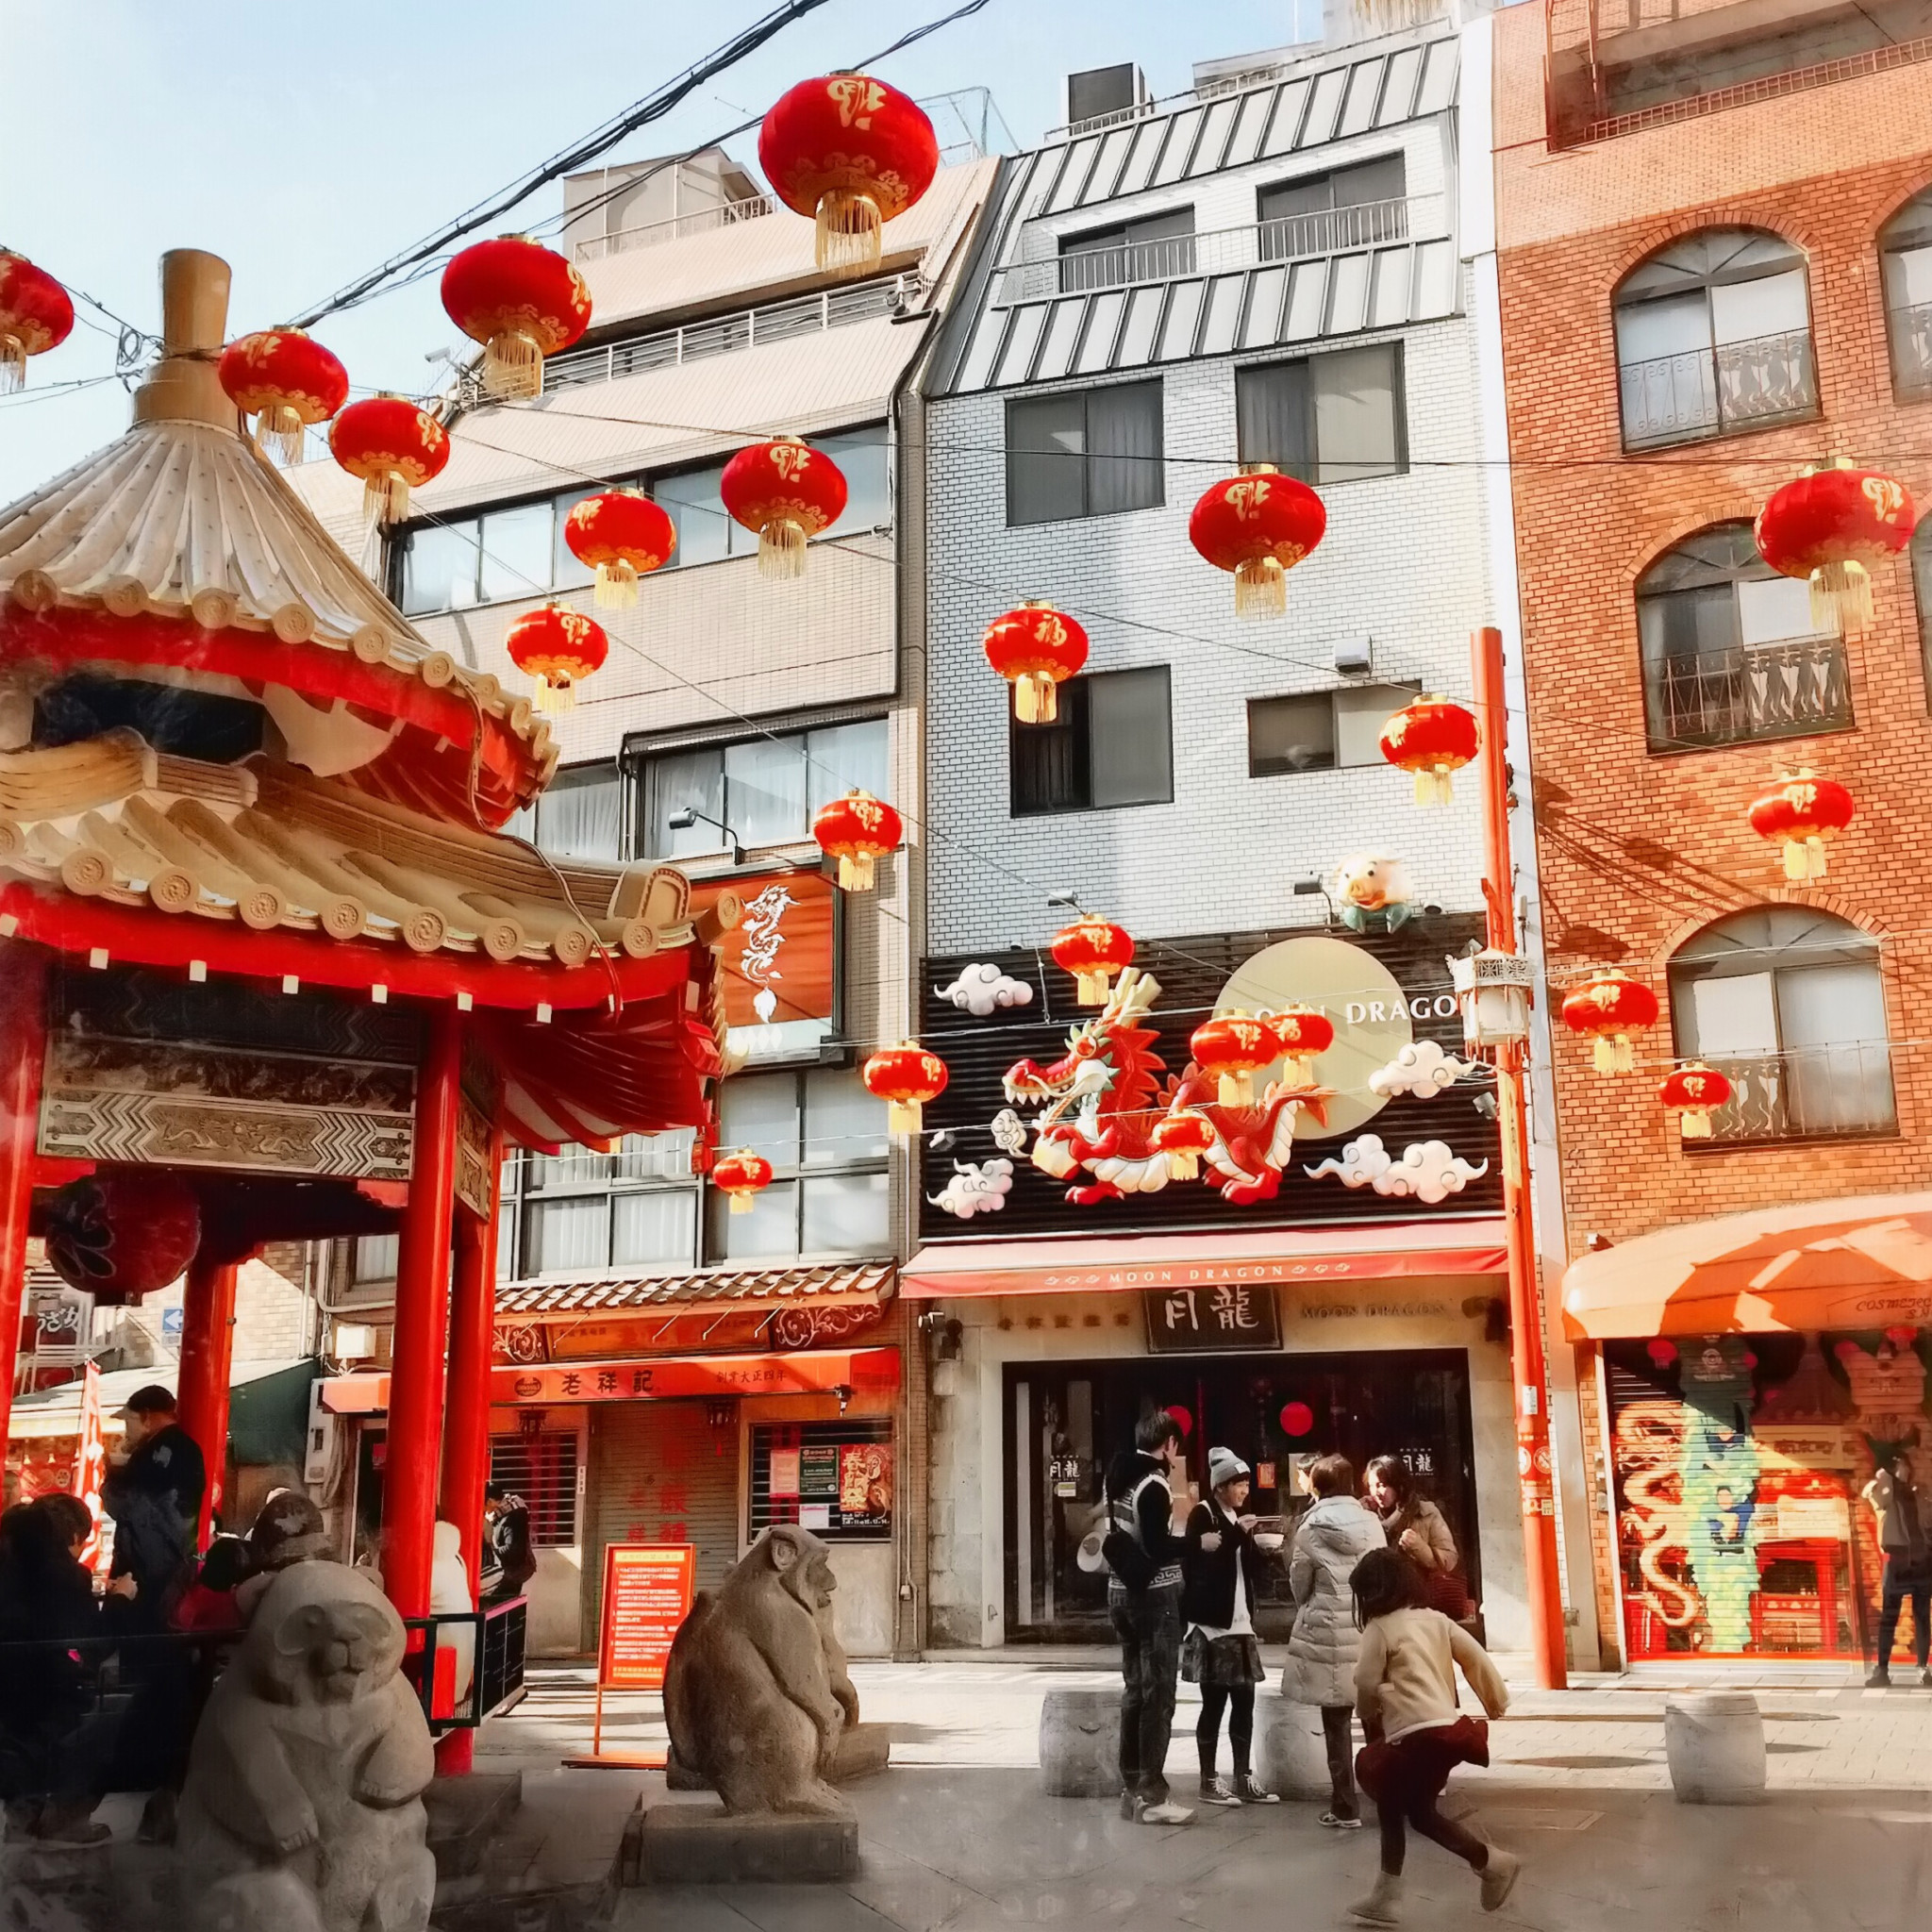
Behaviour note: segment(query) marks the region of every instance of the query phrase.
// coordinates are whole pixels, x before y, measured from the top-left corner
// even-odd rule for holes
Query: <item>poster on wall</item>
[[[607,1545],[599,1654],[599,1690],[661,1690],[672,1642],[691,1606],[696,1549],[691,1544],[610,1544]]]

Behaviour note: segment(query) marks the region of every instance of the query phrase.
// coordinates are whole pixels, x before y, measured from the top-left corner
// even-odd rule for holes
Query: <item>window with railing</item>
[[[1775,574],[1758,554],[1748,523],[1715,525],[1684,541],[1651,566],[1638,582],[1637,607],[1649,746],[1654,751],[1676,751],[1848,729],[1855,724],[1843,640],[1814,632],[1807,584]]]
[[[1407,239],[1409,231],[1405,159],[1399,153],[1361,163],[1265,186],[1257,191],[1259,255],[1262,261],[1291,260],[1372,243]]]
[[[1713,1115],[1710,1146],[1785,1140],[1884,1135],[1896,1130],[1896,1110],[1878,941],[1844,920],[1810,908],[1765,907],[1722,918],[1694,936],[1671,960],[1668,974],[1675,1052],[1722,1069],[1732,1084],[1732,1098]]]
[[[1741,433],[1814,417],[1819,406],[1804,256],[1781,238],[1757,230],[1700,230],[1649,258],[1624,280],[1613,299],[1624,448],[1633,452]]]
[[[1888,222],[1880,236],[1880,253],[1894,393],[1901,402],[1932,398],[1932,189],[1914,196]]]
[[[1190,206],[1061,239],[1058,287],[1064,294],[1165,279],[1195,273],[1196,254],[1193,208]]]

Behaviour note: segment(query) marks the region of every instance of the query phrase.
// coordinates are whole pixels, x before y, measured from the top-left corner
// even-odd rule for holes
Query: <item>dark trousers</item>
[[[1438,1804],[1453,1769],[1459,1762],[1471,1761],[1468,1752],[1436,1731],[1426,1730],[1407,1736],[1391,1746],[1375,1746],[1363,1757],[1379,1756],[1383,1761],[1379,1774],[1368,1780],[1376,1802],[1381,1840],[1381,1870],[1394,1876],[1403,1873],[1407,1827],[1410,1826],[1480,1872],[1488,1863],[1490,1848],[1485,1840],[1441,1814]],[[1477,1761],[1488,1763],[1486,1751]]]
[[[1343,1705],[1321,1707],[1327,1762],[1331,1782],[1331,1812],[1337,1818],[1353,1819],[1359,1815],[1354,1779],[1352,1726],[1354,1712],[1353,1706]]]
[[[1879,1669],[1889,1670],[1893,1653],[1902,1606],[1908,1598],[1912,1607],[1914,1655],[1922,1672],[1928,1662],[1928,1614],[1932,1614],[1932,1571],[1912,1571],[1901,1575],[1901,1559],[1896,1552],[1885,1552],[1880,1614],[1877,1632],[1876,1662]]]
[[[1440,1794],[1411,1797],[1405,1809],[1390,1804],[1377,1804],[1381,1841],[1381,1870],[1395,1876],[1403,1872],[1406,1846],[1405,1832],[1406,1824],[1480,1871],[1488,1863],[1489,1848],[1485,1841],[1441,1815],[1438,1807]]]
[[[1123,1789],[1156,1804],[1165,1802],[1169,1788],[1163,1772],[1175,1705],[1182,1630],[1178,1585],[1116,1595],[1109,1602],[1110,1620],[1122,1644],[1124,1688],[1121,1710],[1120,1766]]]
[[[1202,1712],[1195,1730],[1201,1775],[1204,1781],[1214,1776],[1220,1730],[1225,1710],[1234,1773],[1239,1776],[1250,1773],[1255,1697],[1255,1686],[1223,1687],[1204,1684],[1201,1689]]]

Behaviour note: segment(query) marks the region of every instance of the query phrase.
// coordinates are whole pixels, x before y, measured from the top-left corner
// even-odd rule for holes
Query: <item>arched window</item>
[[[1890,1133],[1896,1122],[1878,942],[1835,915],[1807,908],[1780,906],[1756,908],[1721,919],[1693,936],[1670,961],[1668,975],[1675,1052],[1720,1067],[1733,1082],[1733,1099],[1713,1118],[1714,1139],[1730,1142]]]
[[[1805,259],[1795,247],[1772,233],[1713,228],[1684,238],[1639,265],[1619,287],[1613,298],[1624,447],[1634,451],[1724,436],[1809,418],[1819,409]]]
[[[1679,543],[1647,569],[1636,587],[1649,744],[1653,751],[1683,750],[1850,728],[1854,724],[1843,641],[1813,633],[1807,583],[1777,575],[1758,555],[1748,522],[1712,525]]]
[[[1900,401],[1932,397],[1932,188],[1907,201],[1880,232],[1880,251],[1894,391]]]

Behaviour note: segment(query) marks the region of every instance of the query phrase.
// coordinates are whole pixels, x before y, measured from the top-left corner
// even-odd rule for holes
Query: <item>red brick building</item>
[[[1848,10],[1791,0],[1698,7],[1695,0],[1534,0],[1492,21],[1496,261],[1536,817],[1540,909],[1553,997],[1609,965],[1647,982],[1663,1009],[1623,1079],[1593,1072],[1588,1044],[1557,1029],[1555,1085],[1568,1257],[1560,1292],[1579,1363],[1600,1627],[1607,1654],[1873,1655],[1880,1562],[1861,1489],[1878,1456],[1931,1439],[1922,1351],[1932,1354],[1931,1031],[1924,994],[1932,967],[1932,718],[1928,718],[1932,530],[1874,577],[1874,622],[1844,639],[1819,633],[1805,585],[1775,576],[1757,555],[1750,523],[1768,495],[1808,465],[1844,458],[1899,477],[1922,506],[1932,500],[1932,45],[1909,9]],[[1776,774],[1807,766],[1849,787],[1858,808],[1818,885],[1791,886],[1745,811]],[[1721,1066],[1735,1089],[1706,1139],[1683,1137],[1656,1091],[1674,1058]]]

